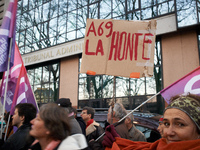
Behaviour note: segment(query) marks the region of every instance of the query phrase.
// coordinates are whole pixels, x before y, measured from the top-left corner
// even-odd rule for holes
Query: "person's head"
[[[127,113],[126,109],[124,107],[121,103],[115,103],[113,109],[111,105],[110,108],[108,110],[107,120],[111,125],[111,122],[114,123],[118,121],[124,117]],[[112,120],[114,121],[111,121]]]
[[[193,140],[198,139],[200,136],[200,97],[190,94],[186,96],[175,97],[171,99],[171,102],[165,110],[163,120],[163,136],[167,141],[168,143],[180,141]]]
[[[162,138],[163,136],[163,115],[159,120],[159,125],[157,129],[159,132]]]
[[[42,139],[59,140],[61,141],[67,137],[70,133],[70,128],[68,114],[62,107],[60,108],[57,104],[53,103],[49,103],[41,106],[40,110],[35,119],[31,120],[32,127],[30,131],[30,135],[34,137],[40,141]]]
[[[132,129],[134,118],[133,114],[131,114],[127,116],[125,120],[125,124],[129,130],[131,127]]]
[[[13,126],[17,126],[19,128],[21,125],[26,124],[30,124],[30,121],[36,117],[37,110],[36,109],[34,105],[30,103],[19,103],[21,104],[17,104],[15,107],[14,115],[12,117],[13,121],[12,119],[12,124]]]
[[[61,98],[55,101],[55,103],[59,106],[65,108],[65,109],[69,114],[73,112],[72,103],[71,103],[69,98]]]
[[[88,121],[94,118],[94,116],[95,110],[91,107],[86,106],[86,107],[83,108],[81,114],[81,116],[85,123],[87,124]]]

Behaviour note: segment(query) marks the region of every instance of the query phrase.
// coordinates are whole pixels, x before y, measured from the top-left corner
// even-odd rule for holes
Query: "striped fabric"
[[[16,16],[17,4],[17,0],[10,0],[10,2],[7,10],[4,16],[1,28],[0,29],[0,72],[3,72],[7,70],[8,60],[10,45],[12,46],[10,56],[10,67],[12,67],[14,62],[14,51],[15,39],[16,21]],[[12,42],[12,44],[10,44],[11,40],[11,38],[13,39]]]
[[[22,59],[18,49],[17,45],[14,46],[16,46],[15,48],[17,49],[15,53],[14,66],[9,70],[8,83],[7,91],[6,95],[5,108],[7,112],[10,111],[14,95],[17,82],[19,74],[20,74],[20,72],[22,64]],[[4,94],[5,90],[6,82],[7,71],[5,71],[3,75],[2,82],[0,88],[0,94],[2,105],[4,101]]]
[[[5,108],[7,112],[14,112],[15,105],[19,103],[32,103],[37,109],[37,106],[34,95],[31,88],[27,74],[26,69],[23,64],[23,61],[19,52],[19,50],[17,44],[15,44],[15,57],[14,66],[10,69],[9,74],[8,83],[8,87],[6,95],[6,99]],[[7,72],[4,72],[2,83],[0,87],[0,93],[1,99],[2,105],[4,100],[4,95],[6,80],[6,76]]]
[[[26,69],[23,64],[22,65],[19,77],[18,76],[18,81],[16,87],[14,97],[13,96],[13,101],[10,112],[12,114],[14,114],[15,106],[20,103],[32,103],[37,109],[38,111],[36,100],[35,102],[35,98],[31,88],[27,74]]]

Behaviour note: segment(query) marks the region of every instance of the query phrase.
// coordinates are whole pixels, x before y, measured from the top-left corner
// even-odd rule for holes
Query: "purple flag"
[[[7,10],[4,16],[2,24],[0,30],[0,72],[3,72],[7,70],[9,50],[10,46],[11,38],[13,38],[12,43],[11,53],[10,58],[10,67],[12,67],[14,63],[14,55],[15,43],[15,39],[16,21],[16,16],[17,4],[17,0],[10,0],[10,2]]]
[[[177,95],[186,94],[189,92],[192,94],[195,94],[200,95],[200,67],[197,68],[183,77],[166,88],[160,91],[160,93],[167,103],[169,103],[170,98]]]
[[[32,103],[37,109],[38,110],[37,104],[35,100],[34,93],[33,95],[32,89],[30,85],[26,70],[26,69],[23,64],[22,65],[19,77],[18,76],[18,81],[16,86],[15,93],[13,99],[13,101],[10,112],[12,114],[14,114],[15,106],[20,103]]]
[[[20,73],[21,68],[23,61],[22,63],[22,59],[18,49],[17,45],[15,45],[15,54],[14,65],[9,71],[8,82],[7,91],[6,95],[5,108],[7,112],[10,111],[12,103],[13,97],[15,92],[16,84],[17,86],[18,77]],[[0,88],[0,96],[2,104],[3,104],[4,100],[5,87],[6,83],[6,76],[7,72],[8,71],[4,72],[1,85]]]
[[[19,80],[24,80],[22,79],[20,79],[22,76],[24,72],[26,72],[26,70],[24,66],[23,63],[19,50],[17,44],[15,44],[15,53],[14,66],[9,70],[8,83],[8,87],[6,95],[5,108],[7,112],[11,110],[11,106],[15,107],[15,105],[13,105],[14,100],[15,100],[14,96],[17,91],[18,93],[18,90],[22,91],[26,91],[25,94],[26,92],[27,97],[31,97],[28,101],[24,100],[21,101],[23,102],[27,102],[34,101],[32,102],[30,103],[34,103],[36,107],[37,106],[36,103],[34,96],[31,89],[30,84],[28,79],[27,74],[24,74],[24,79],[25,82],[26,84],[21,83],[19,88],[18,85]],[[8,72],[4,72],[3,78],[2,81],[0,88],[0,94],[2,105],[4,101],[4,96],[6,80],[6,73]],[[25,89],[26,86],[29,87],[29,90],[27,91]],[[23,73],[22,71],[23,70]],[[34,100],[33,99],[34,97]],[[25,71],[24,70],[25,69]]]

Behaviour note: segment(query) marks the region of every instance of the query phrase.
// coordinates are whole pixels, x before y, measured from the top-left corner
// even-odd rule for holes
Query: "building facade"
[[[199,13],[200,3],[196,0],[187,1],[183,0],[92,0],[18,0],[16,40],[23,58],[35,96],[37,100],[38,104],[52,102],[61,97],[67,97],[71,99],[73,106],[80,108],[87,106],[91,106],[94,108],[108,108],[110,102],[113,100],[122,102],[127,109],[133,109],[144,101],[182,77],[199,66],[200,55],[199,54],[199,43],[200,39],[199,32]],[[140,20],[157,19],[157,25],[154,62],[154,76],[137,79],[120,77],[116,77],[116,82],[113,81],[113,76],[101,75],[92,76],[79,73],[84,42],[85,30],[87,18],[100,19]],[[158,96],[140,108],[140,111],[144,111],[162,113],[165,106],[165,102],[159,94]],[[112,93],[116,93],[114,97]]]

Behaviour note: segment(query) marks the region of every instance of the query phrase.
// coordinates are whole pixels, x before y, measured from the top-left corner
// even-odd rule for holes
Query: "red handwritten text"
[[[109,22],[101,22],[98,27],[95,28],[94,22],[91,22],[87,32],[86,37],[88,37],[91,35],[97,36],[102,37],[100,36],[104,36],[107,38],[111,36],[111,41],[109,55],[108,60],[112,60],[112,59],[116,61],[118,60],[120,61],[130,59],[131,61],[133,60],[137,61],[138,57],[138,50],[142,50],[142,59],[144,60],[148,60],[151,58],[145,57],[145,51],[148,47],[148,45],[152,43],[151,39],[154,35],[150,33],[129,33],[125,31],[122,32],[116,31],[113,32],[113,25],[111,21],[107,21]],[[86,40],[85,47],[85,54],[88,55],[97,55],[100,53],[101,56],[105,55],[104,54],[104,48],[103,41],[99,38],[97,43],[96,50],[97,51],[90,52],[89,49],[89,38]],[[143,38],[142,42],[142,46],[139,47],[139,42],[141,42],[140,38]]]

